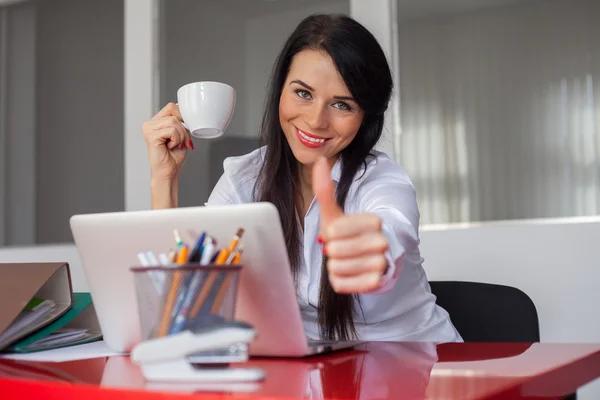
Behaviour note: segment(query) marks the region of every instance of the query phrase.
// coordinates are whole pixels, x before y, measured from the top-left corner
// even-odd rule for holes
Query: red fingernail
[[[323,244],[324,242],[321,234],[320,233],[317,237],[317,239],[318,243]]]
[[[323,246],[322,249],[323,255],[327,256],[327,251],[326,246]]]
[[[193,151],[194,150],[194,146],[193,141],[190,140],[190,147]]]

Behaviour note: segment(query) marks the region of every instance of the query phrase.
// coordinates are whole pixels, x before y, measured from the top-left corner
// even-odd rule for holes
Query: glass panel
[[[482,2],[451,0],[443,2],[398,0],[402,132],[400,160],[414,180],[424,223],[437,223],[592,215],[600,213],[600,49],[596,43],[600,33],[600,3],[594,0],[512,1],[493,0]]]

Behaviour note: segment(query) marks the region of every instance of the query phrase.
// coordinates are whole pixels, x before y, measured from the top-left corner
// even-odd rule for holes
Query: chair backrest
[[[453,323],[465,342],[540,342],[540,337],[538,315],[533,301],[522,291],[514,287],[492,284],[472,282],[446,281],[430,281],[432,293],[437,297],[437,304],[448,312]]]

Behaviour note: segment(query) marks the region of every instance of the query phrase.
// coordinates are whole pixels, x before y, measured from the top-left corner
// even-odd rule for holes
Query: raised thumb
[[[331,178],[331,169],[327,161],[323,156],[317,160],[313,167],[312,176],[312,181],[313,191],[316,196],[319,203],[321,218],[321,223],[326,226],[338,218],[344,215],[344,213],[337,203],[335,197],[335,189],[334,184]]]

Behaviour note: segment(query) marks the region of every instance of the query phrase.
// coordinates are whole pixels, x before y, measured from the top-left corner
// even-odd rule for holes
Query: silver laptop
[[[116,351],[129,352],[140,340],[140,328],[133,277],[129,267],[139,265],[137,254],[142,250],[150,250],[158,254],[174,246],[173,230],[177,229],[186,241],[193,241],[201,231],[207,232],[221,243],[228,243],[240,226],[245,230],[243,238],[244,247],[243,266],[236,306],[236,319],[251,324],[259,333],[250,346],[250,355],[257,356],[299,357],[350,348],[362,342],[308,341],[305,335],[278,213],[271,203],[253,203],[235,205],[193,207],[172,209],[75,215],[70,219],[71,230],[79,253],[106,344]]]

